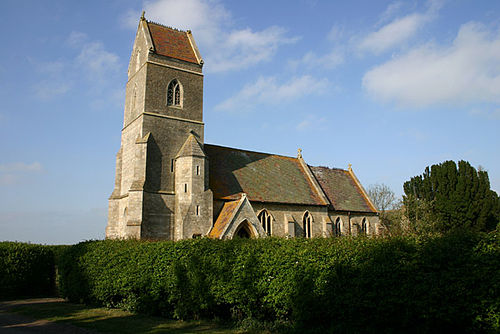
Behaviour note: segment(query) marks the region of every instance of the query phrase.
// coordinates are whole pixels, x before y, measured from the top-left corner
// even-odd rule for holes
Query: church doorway
[[[247,220],[245,220],[239,225],[234,234],[235,237],[242,238],[252,238],[253,236],[253,234],[250,225]]]

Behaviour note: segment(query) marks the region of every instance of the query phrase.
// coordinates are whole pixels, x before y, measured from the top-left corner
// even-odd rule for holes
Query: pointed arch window
[[[363,218],[361,224],[361,234],[363,235],[367,235],[368,230],[368,226],[367,219],[365,218]]]
[[[176,78],[169,83],[167,93],[167,105],[169,106],[173,106],[182,107],[182,98],[183,92],[182,87],[180,83]]]
[[[311,238],[312,236],[312,229],[311,231],[312,223],[312,215],[307,211],[306,211],[303,217],[303,229],[304,237],[307,238]]]
[[[334,229],[334,235],[337,236],[341,236],[341,228],[342,222],[340,218],[341,217],[338,217],[335,222]]]
[[[271,235],[272,217],[267,210],[263,210],[259,213],[258,218],[261,224],[267,235]]]

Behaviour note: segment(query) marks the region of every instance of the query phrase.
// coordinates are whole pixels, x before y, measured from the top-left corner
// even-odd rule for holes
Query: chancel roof
[[[340,169],[334,169],[326,167],[310,167],[313,173],[335,210],[346,211],[369,212],[376,212],[365,195],[352,174],[348,171]]]
[[[296,204],[317,205],[325,205],[318,194],[298,159],[284,156],[255,152],[206,144],[204,148],[209,160],[209,181],[214,198],[229,200],[239,198],[241,193],[246,193],[250,201]]]
[[[164,26],[163,25],[147,21],[148,26],[154,46],[155,50],[157,54],[181,60],[197,64],[200,64],[195,53],[194,47],[188,36],[189,32],[182,31]]]

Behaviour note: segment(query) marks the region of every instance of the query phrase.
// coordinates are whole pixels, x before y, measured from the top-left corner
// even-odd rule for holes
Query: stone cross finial
[[[297,154],[297,158],[302,158],[302,149],[300,148],[298,148]]]
[[[141,20],[145,20],[145,12],[143,9],[141,16],[140,20],[141,18]]]

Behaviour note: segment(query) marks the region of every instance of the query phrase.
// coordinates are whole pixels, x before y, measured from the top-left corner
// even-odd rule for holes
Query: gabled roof
[[[235,200],[231,201],[225,202],[221,211],[218,216],[216,221],[213,227],[208,236],[211,238],[219,238],[222,236],[228,225],[232,220],[235,214],[235,212],[239,206],[241,200]]]
[[[325,205],[318,194],[302,166],[297,158],[254,152],[231,148],[205,144],[204,148],[209,160],[209,176],[210,188],[213,192],[214,199],[224,199],[228,200],[240,198],[240,193],[246,193],[250,201],[296,204],[317,205]]]
[[[175,29],[156,23],[146,21],[150,32],[155,52],[160,55],[177,59],[192,63],[199,64],[200,62],[196,54],[196,47],[193,40],[190,39],[190,32],[187,32]]]
[[[355,176],[349,171],[338,169],[334,169],[326,167],[310,167],[313,173],[335,210],[365,212],[377,212],[371,204],[360,185],[356,181]]]
[[[226,238],[232,238],[238,230],[241,224],[246,224],[246,226],[250,228],[252,236],[265,236],[266,234],[258,219],[246,194],[242,193],[239,198],[241,199],[225,202],[219,214],[213,227],[209,233],[208,237],[221,239]]]
[[[193,134],[190,134],[176,156],[176,158],[182,157],[185,156],[191,156],[206,157],[205,153],[201,145]]]

